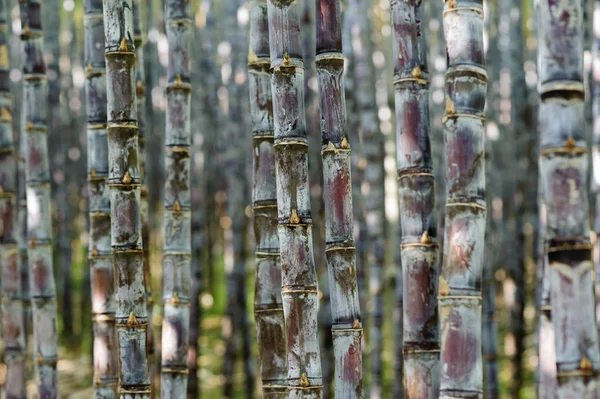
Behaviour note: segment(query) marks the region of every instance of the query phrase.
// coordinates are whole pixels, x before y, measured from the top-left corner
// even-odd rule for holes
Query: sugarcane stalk
[[[313,254],[309,183],[308,178],[308,143],[305,123],[304,104],[304,79],[302,50],[299,38],[301,3],[288,1],[268,0],[270,59],[273,70],[272,89],[274,124],[274,150],[277,186],[278,224],[282,270],[282,297],[287,334],[289,398],[321,398],[323,393],[317,317],[318,306],[317,281]]]
[[[593,120],[592,131],[592,160],[593,164],[591,185],[594,211],[593,212],[594,217],[593,228],[596,235],[596,248],[600,248],[600,214],[600,25],[599,27],[600,20],[595,19],[593,26],[592,57],[592,78],[591,85],[592,107]],[[595,259],[595,281],[596,303],[597,315],[600,308],[600,263],[599,259]],[[594,15],[600,15],[600,0],[593,1]],[[597,328],[600,334],[600,320],[597,320]]]
[[[397,162],[401,227],[402,281],[404,298],[403,321],[403,345],[405,381],[405,395],[409,398],[433,398],[439,395],[439,337],[437,291],[439,249],[434,215],[435,189],[429,132],[429,71],[427,63],[427,48],[421,26],[423,15],[422,2],[391,0],[391,7],[393,27],[395,70],[394,78],[396,113]]]
[[[539,111],[540,123],[540,177],[546,213],[546,223],[545,240],[548,259],[547,273],[556,356],[557,398],[584,397],[597,389],[597,381],[600,368],[600,351],[598,345],[598,334],[594,319],[594,304],[592,251],[589,234],[588,167],[588,145],[585,133],[583,71],[582,3],[578,1],[564,5],[540,0],[538,8],[540,46],[538,54],[540,83],[539,90],[541,102]]]
[[[121,398],[133,397],[145,399],[150,397],[150,384],[147,359],[146,334],[148,319],[144,281],[141,226],[140,179],[138,144],[138,133],[135,82],[135,52],[133,29],[133,9],[131,0],[103,0],[107,89],[108,145],[109,169],[108,182],[110,191],[111,219],[111,242],[115,289],[116,311],[115,315],[118,338],[120,367],[119,372],[119,394]]]
[[[446,0],[443,17],[448,64],[446,75],[446,91],[447,95],[444,120],[446,185],[446,203],[444,253],[439,286],[439,303],[441,338],[441,368],[440,398],[467,397],[481,397],[483,392],[481,337],[481,292],[486,214],[484,155],[484,111],[487,83],[483,46],[483,9],[481,3],[468,0]]]
[[[255,254],[256,268],[254,311],[259,351],[260,366],[263,394],[265,398],[280,398],[287,397],[287,373],[285,324],[281,294],[281,266],[278,234],[277,229],[277,199],[273,145],[274,135],[269,48],[269,36],[266,0],[253,2],[250,14],[250,43],[248,61],[248,70],[250,94],[250,108],[252,119],[253,163],[253,183],[252,198],[256,244]]]
[[[56,296],[56,289],[53,272],[51,215],[50,202],[50,177],[47,141],[47,90],[46,69],[43,57],[43,34],[41,20],[41,4],[36,1],[22,1],[20,5],[21,24],[22,28],[21,36],[24,59],[22,67],[23,75],[23,103],[21,132],[24,142],[26,191],[27,199],[27,233],[31,296],[33,308],[33,355],[39,397],[50,398],[58,397],[57,348],[56,319],[57,315]]]
[[[325,242],[330,291],[334,356],[334,369],[335,397],[363,398],[362,371],[362,349],[361,345],[362,331],[356,274],[356,250],[354,240],[351,177],[351,154],[346,122],[346,108],[343,73],[344,63],[342,44],[341,2],[337,0],[320,0],[317,4],[317,32],[316,63],[318,76],[321,117],[323,180],[323,197],[325,220]]]
[[[12,110],[13,98],[10,88],[9,42],[10,38],[8,6],[8,0],[0,0],[0,221],[0,263],[2,279],[2,317],[4,344],[4,360],[6,367],[5,391],[7,399],[26,399],[26,366],[27,336],[20,257],[19,252],[18,210],[17,205],[18,183],[17,177],[18,153],[16,149],[16,140],[12,127]]]
[[[149,257],[150,247],[149,235],[150,235],[148,220],[148,191],[146,183],[146,126],[147,122],[146,89],[145,85],[146,81],[144,55],[144,37],[146,28],[143,19],[143,9],[140,0],[133,0],[134,38],[136,58],[136,90],[138,133],[138,140],[139,162],[141,186],[141,192],[140,196],[141,202],[142,239],[143,251],[144,279],[146,293],[147,315],[149,322],[147,330],[147,352],[149,360],[149,365],[150,379],[153,380],[155,372],[153,359],[155,350],[154,339],[154,330],[152,322],[153,297],[152,282]]]
[[[89,232],[88,259],[91,278],[93,332],[94,382],[95,398],[117,398],[118,368],[117,338],[115,324],[115,312],[116,308],[111,257],[111,221],[109,189],[107,183],[109,169],[107,127],[107,110],[105,62],[103,46],[104,42],[103,7],[101,0],[85,0],[84,7],[85,52],[84,61],[86,72],[86,99],[88,154]]]
[[[169,62],[167,70],[167,103],[165,153],[165,165],[166,173],[164,202],[165,206],[163,274],[163,287],[164,319],[162,327],[162,359],[161,398],[184,398],[187,394],[187,364],[189,329],[191,258],[191,212],[190,189],[191,101],[190,57],[193,34],[192,30],[191,5],[189,1],[169,0],[166,4],[166,30],[169,43]]]

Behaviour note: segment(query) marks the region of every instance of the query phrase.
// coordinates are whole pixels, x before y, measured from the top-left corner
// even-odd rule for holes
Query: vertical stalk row
[[[427,64],[427,49],[422,28],[423,9],[421,1],[391,0],[391,8],[394,31],[395,87],[397,158],[401,230],[402,277],[404,298],[403,345],[406,396],[410,398],[438,397],[439,391],[439,336],[437,290],[439,261],[436,222],[434,217],[435,189],[431,151],[429,117],[429,70]]]
[[[284,398],[288,392],[285,386],[287,382],[286,339],[284,317],[281,295],[281,266],[277,225],[277,197],[275,173],[275,161],[273,149],[274,134],[269,49],[269,39],[267,6],[265,0],[254,2],[250,14],[250,49],[248,59],[250,98],[250,107],[252,119],[252,136],[254,152],[254,172],[252,198],[254,218],[254,229],[256,240],[256,273],[254,311],[257,332],[263,393],[265,398]]]
[[[41,20],[41,5],[37,0],[20,1],[20,7],[22,30],[21,36],[23,48],[23,100],[21,132],[24,141],[27,208],[27,232],[31,295],[33,308],[33,352],[39,396],[43,398],[58,398],[57,347],[57,337],[56,320],[57,316],[56,289],[53,272],[51,215],[50,202],[50,176],[47,141],[47,90],[46,69],[43,56],[43,34]]]
[[[546,269],[556,353],[557,398],[585,397],[595,389],[600,367],[600,355],[598,345],[598,334],[594,321],[593,262],[589,235],[588,174],[588,145],[585,133],[583,75],[583,16],[582,3],[577,1],[564,4],[545,0],[539,2],[538,12],[541,41],[538,54],[540,70],[540,176],[544,201],[546,208],[546,227],[545,238],[548,265]]]
[[[305,124],[304,103],[304,77],[302,51],[300,43],[300,2],[269,0],[268,5],[270,56],[273,70],[272,89],[274,124],[274,149],[277,185],[278,227],[281,252],[282,276],[282,296],[287,336],[289,398],[321,398],[323,390],[317,319],[318,304],[316,271],[313,257],[312,228],[308,174],[308,143]]]
[[[84,16],[85,46],[84,62],[86,70],[86,99],[88,151],[89,237],[88,259],[91,279],[92,313],[94,340],[93,348],[94,364],[94,387],[96,398],[117,398],[118,364],[117,339],[115,325],[115,315],[116,305],[114,296],[113,271],[111,259],[111,223],[109,190],[107,180],[109,171],[108,158],[106,78],[104,51],[104,42],[103,9],[101,0],[85,0],[84,5]]]
[[[446,90],[447,96],[444,120],[444,133],[446,153],[446,208],[443,264],[439,284],[439,304],[441,335],[441,371],[440,398],[471,397],[481,397],[483,392],[481,338],[481,293],[486,215],[484,155],[484,112],[487,84],[483,45],[483,8],[480,0],[446,0],[443,13],[443,18],[448,64],[446,75]]]
[[[0,0],[0,56],[0,82],[0,221],[0,261],[3,303],[2,308],[2,319],[5,350],[4,359],[6,366],[6,373],[5,391],[7,399],[26,399],[26,367],[27,335],[25,318],[24,301],[19,250],[17,195],[18,184],[17,175],[17,165],[18,155],[15,144],[16,140],[12,127],[12,111],[13,97],[10,91],[9,66],[9,48],[10,32],[8,28],[9,8],[7,0]]]
[[[116,322],[119,346],[120,371],[119,378],[120,389],[119,394],[121,398],[136,398],[145,399],[150,397],[150,385],[146,349],[147,310],[144,283],[141,225],[140,185],[141,181],[140,175],[138,147],[138,132],[135,85],[135,51],[133,29],[132,0],[103,0],[107,89],[108,146],[109,168],[108,180],[110,191],[112,260],[115,277]]]
[[[325,220],[325,245],[330,291],[334,361],[335,396],[347,398],[363,398],[362,373],[362,349],[361,345],[362,331],[356,274],[356,250],[354,241],[351,175],[351,152],[347,135],[345,95],[343,75],[344,63],[342,44],[341,2],[337,0],[319,0],[317,4],[317,33],[316,64],[318,76],[320,97],[323,177],[323,197]]]
[[[184,398],[187,394],[187,364],[189,327],[191,260],[191,209],[190,186],[191,106],[190,54],[193,33],[190,1],[168,0],[166,4],[166,29],[169,46],[169,59],[167,73],[167,104],[165,146],[165,166],[166,174],[164,200],[165,210],[164,235],[163,285],[164,319],[162,329],[162,361],[161,398]]]

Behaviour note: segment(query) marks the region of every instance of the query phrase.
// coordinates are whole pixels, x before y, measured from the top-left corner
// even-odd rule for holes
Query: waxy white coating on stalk
[[[403,341],[405,394],[409,398],[436,398],[439,394],[440,365],[439,358],[439,336],[437,290],[439,261],[437,236],[434,213],[435,199],[435,189],[431,151],[429,121],[429,72],[427,62],[427,49],[421,22],[423,18],[423,4],[419,1],[410,1],[391,0],[391,9],[394,32],[395,86],[397,160],[401,229],[401,253],[403,293]]]
[[[20,2],[23,52],[23,77],[22,140],[24,140],[27,207],[27,232],[31,295],[33,307],[33,359],[35,366],[39,396],[45,398],[58,398],[58,376],[56,365],[58,359],[56,319],[57,315],[56,290],[53,273],[52,250],[52,234],[50,200],[50,176],[47,140],[47,81],[45,75],[46,70],[43,58],[43,35],[41,23],[41,3],[30,0]]]
[[[165,137],[165,168],[166,174],[164,200],[165,209],[164,228],[163,287],[164,319],[162,327],[161,364],[161,397],[178,399],[187,397],[187,367],[191,278],[191,221],[190,172],[191,122],[191,101],[190,66],[192,36],[191,1],[167,0],[166,7],[166,30],[169,43],[169,60],[167,72],[167,107]]]
[[[274,135],[269,48],[267,9],[266,1],[262,0],[253,2],[250,14],[250,42],[248,62],[250,101],[250,109],[253,125],[252,129],[254,154],[253,197],[254,228],[256,240],[256,275],[254,309],[257,333],[263,394],[266,399],[287,398],[287,361],[285,323],[281,295],[281,267],[277,226],[277,200],[273,143]]]
[[[133,30],[133,9],[131,0],[103,0],[107,94],[108,139],[109,171],[108,180],[110,191],[111,215],[111,237],[112,257],[115,285],[116,310],[115,315],[118,336],[120,365],[119,384],[119,395],[121,399],[132,398],[146,399],[150,397],[150,382],[148,369],[146,343],[147,313],[143,268],[140,191],[140,174],[138,148],[138,135],[135,78],[135,60]]]
[[[444,31],[447,45],[448,69],[446,73],[446,88],[447,96],[444,120],[444,132],[446,148],[446,190],[447,194],[444,239],[444,253],[439,285],[439,304],[441,339],[440,371],[440,398],[453,398],[460,397],[479,398],[483,396],[483,378],[481,340],[482,336],[481,323],[481,292],[486,216],[484,156],[484,115],[487,81],[484,59],[483,38],[483,8],[480,0],[446,0],[443,13]]]
[[[546,312],[551,315],[556,353],[557,398],[583,397],[596,394],[600,364],[600,351],[598,345],[598,333],[594,320],[595,307],[593,285],[593,267],[591,246],[589,234],[588,173],[588,147],[585,130],[583,83],[583,16],[582,3],[578,1],[565,3],[542,0],[538,4],[540,37],[540,48],[538,53],[541,103],[539,108],[540,126],[540,180],[546,212],[545,242],[548,263],[544,275],[550,307],[546,306]]]
[[[346,107],[343,75],[344,63],[342,49],[341,3],[337,0],[320,0],[317,4],[317,30],[316,63],[318,76],[321,118],[323,181],[323,196],[325,220],[325,242],[330,292],[334,362],[335,397],[354,398],[363,398],[362,369],[362,349],[361,345],[362,331],[356,274],[356,252],[353,234],[353,216],[351,174],[351,150],[348,142],[346,120]]]
[[[19,242],[17,198],[18,185],[17,176],[17,162],[19,154],[15,147],[16,138],[12,126],[12,115],[13,97],[10,89],[8,47],[9,37],[8,22],[8,0],[0,0],[0,221],[0,260],[2,291],[2,314],[3,336],[5,349],[4,360],[6,367],[6,378],[4,388],[7,399],[26,399],[26,366],[27,334],[25,316],[25,309],[19,250]]]
[[[102,0],[85,0],[84,5],[84,18],[85,48],[84,65],[86,72],[86,98],[88,155],[87,164],[88,169],[89,217],[89,237],[88,258],[91,280],[91,298],[94,342],[93,340],[94,371],[93,381],[95,398],[118,398],[118,361],[117,340],[115,324],[115,308],[113,269],[111,259],[111,226],[109,189],[107,183],[109,165],[108,160],[106,85],[104,50],[104,32]]]
[[[297,1],[281,0],[268,0],[270,57],[273,70],[272,89],[275,141],[274,147],[276,168],[279,235],[282,270],[282,296],[287,336],[288,358],[288,382],[290,398],[321,398],[323,391],[317,317],[318,306],[316,273],[313,255],[312,226],[308,177],[308,146],[305,124],[304,101],[304,80],[302,52],[300,44],[300,5]]]

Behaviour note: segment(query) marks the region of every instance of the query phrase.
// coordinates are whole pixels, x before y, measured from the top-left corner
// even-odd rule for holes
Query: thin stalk
[[[268,0],[270,59],[273,70],[272,89],[274,124],[274,149],[277,185],[278,223],[282,269],[282,296],[287,337],[289,398],[321,398],[323,393],[320,350],[319,345],[317,316],[318,308],[317,281],[313,253],[309,182],[308,177],[308,142],[306,130],[304,108],[304,78],[302,50],[299,38],[301,4],[296,2]]]
[[[256,243],[255,257],[256,261],[256,273],[254,311],[257,333],[263,394],[265,398],[282,398],[287,396],[287,373],[285,324],[281,294],[281,267],[279,241],[277,230],[277,198],[273,147],[274,133],[269,50],[269,39],[267,5],[265,0],[253,2],[250,14],[250,44],[248,64],[254,157],[254,172],[252,197]]]
[[[57,316],[56,289],[53,272],[51,215],[50,202],[51,195],[49,186],[50,176],[47,141],[47,90],[46,69],[43,57],[43,34],[41,22],[41,4],[34,0],[20,2],[23,54],[23,104],[21,132],[24,141],[27,206],[27,230],[31,296],[33,307],[33,351],[38,391],[40,398],[58,398],[57,347],[57,337],[56,320]]]
[[[600,361],[600,351],[598,345],[598,332],[595,324],[592,251],[589,234],[588,156],[589,148],[585,131],[583,75],[583,14],[581,1],[572,2],[565,6],[545,0],[539,2],[538,8],[540,47],[538,52],[540,84],[539,91],[541,102],[539,111],[540,123],[540,178],[546,212],[546,226],[545,239],[548,265],[546,269],[549,291],[556,358],[557,398],[585,397],[596,390]],[[571,21],[565,26],[564,20]]]
[[[429,71],[427,63],[427,49],[424,33],[421,29],[423,17],[423,7],[420,1],[391,0],[393,29],[395,69],[394,80],[395,87],[397,158],[401,229],[402,279],[404,300],[403,319],[403,339],[405,395],[409,398],[433,398],[439,396],[439,337],[437,291],[439,262],[436,223],[434,215],[435,197],[435,187],[431,152],[429,118]]]
[[[111,258],[111,222],[109,189],[107,183],[109,169],[107,127],[106,71],[105,72],[103,9],[101,0],[85,0],[84,5],[85,54],[84,61],[86,72],[86,100],[88,153],[89,233],[89,245],[88,260],[91,278],[93,332],[94,382],[95,395],[99,398],[116,398],[118,394],[117,390],[118,378],[118,352],[114,349],[117,344],[115,321],[116,304],[114,295],[113,272]]]
[[[167,102],[165,152],[165,167],[166,173],[164,202],[165,206],[164,235],[163,281],[164,320],[162,327],[162,361],[161,398],[185,398],[187,394],[187,362],[189,333],[191,274],[191,210],[190,187],[191,105],[191,81],[190,60],[193,34],[190,1],[166,0],[166,29],[169,46],[169,61],[167,71]]]
[[[154,330],[152,320],[153,301],[152,288],[152,282],[149,257],[150,249],[148,215],[148,189],[146,183],[146,140],[147,122],[146,89],[145,85],[146,81],[144,55],[144,36],[146,27],[143,21],[143,10],[140,0],[133,0],[134,36],[136,59],[136,90],[138,133],[138,141],[139,161],[141,185],[141,210],[144,280],[146,293],[147,315],[149,322],[147,330],[147,351],[149,362],[150,379],[153,380],[156,372],[153,359],[155,351],[154,338]]]
[[[316,63],[318,76],[321,117],[323,180],[323,197],[325,221],[325,243],[330,292],[334,357],[334,369],[335,397],[363,398],[362,371],[362,349],[361,345],[362,331],[356,274],[356,250],[354,240],[351,177],[351,153],[346,121],[346,108],[343,73],[344,63],[342,44],[341,2],[337,0],[319,0],[317,4],[317,32]]]
[[[369,267],[369,293],[370,301],[369,314],[372,319],[369,342],[371,354],[370,359],[371,378],[370,397],[375,399],[382,396],[382,367],[384,303],[383,296],[384,285],[383,272],[385,253],[385,239],[388,228],[385,215],[384,179],[385,173],[383,162],[384,154],[384,138],[380,130],[375,92],[375,69],[372,59],[373,44],[371,39],[370,2],[363,0],[348,0],[348,23],[352,23],[352,42],[353,48],[356,114],[359,119],[358,123],[359,133],[366,165],[364,172],[365,179],[363,183],[365,211],[367,256]]]
[[[103,0],[107,90],[108,144],[109,170],[108,181],[110,192],[111,214],[111,242],[115,289],[116,309],[115,315],[119,346],[120,373],[119,378],[119,397],[150,398],[150,384],[147,359],[146,334],[148,320],[144,281],[141,224],[140,181],[137,114],[135,84],[135,51],[133,29],[133,9],[131,0]]]
[[[4,54],[0,59],[0,221],[0,260],[3,304],[2,309],[2,316],[4,347],[4,360],[6,367],[5,393],[7,399],[26,399],[26,368],[27,334],[25,316],[22,277],[20,269],[17,196],[18,186],[17,173],[18,157],[12,125],[12,112],[13,98],[10,88],[9,42],[10,38],[8,0],[0,0],[0,54]]]
[[[444,7],[443,19],[448,65],[446,76],[446,91],[447,95],[444,120],[446,187],[446,214],[443,262],[439,285],[439,304],[441,335],[441,369],[440,398],[467,397],[481,397],[483,392],[482,369],[482,318],[481,311],[482,299],[481,288],[484,256],[486,213],[484,155],[484,112],[487,84],[483,44],[483,4],[466,0],[446,0]]]

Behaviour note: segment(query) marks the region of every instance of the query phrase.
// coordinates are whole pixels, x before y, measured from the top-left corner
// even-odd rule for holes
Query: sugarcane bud
[[[2,300],[4,304],[8,303],[9,300],[7,295],[5,294],[4,293],[3,298]]]
[[[417,65],[413,68],[412,73],[413,78],[417,79],[421,78],[422,74],[422,72],[419,66]]]
[[[140,95],[144,94],[145,91],[144,88],[143,84],[141,80],[138,80],[136,84],[136,93]]]
[[[175,291],[171,299],[171,303],[175,305],[178,305],[180,303],[180,299],[179,299],[177,291],[176,293]]]
[[[305,388],[311,385],[310,384],[310,383],[307,376],[306,372],[303,372],[300,379],[299,384],[301,386]]]
[[[130,171],[126,171],[126,172],[122,180],[123,183],[126,184],[130,184],[132,181],[132,179],[129,172]]]
[[[349,144],[345,136],[342,140],[341,144],[341,148],[343,149],[347,149],[349,148]]]
[[[248,57],[248,64],[257,63],[259,60],[257,56],[253,50],[249,50]]]
[[[91,168],[93,169],[90,169],[90,176],[91,178],[95,178],[96,176],[96,174],[95,169]]]
[[[327,145],[327,150],[335,151],[334,150],[336,149],[334,144],[330,141],[329,141]]]
[[[175,87],[181,87],[182,83],[181,77],[178,73],[175,78],[175,83],[174,81]]]
[[[138,322],[133,311],[131,311],[127,322],[127,325],[131,327],[139,325],[138,324]]]
[[[91,63],[88,63],[87,66],[87,72],[91,72],[92,71],[92,67]]]
[[[584,355],[580,361],[579,366],[580,370],[587,371],[591,371],[592,369],[592,364],[590,360]]]
[[[0,197],[2,197],[4,193],[4,191],[1,185],[0,188]]]
[[[431,238],[426,230],[422,235],[421,238],[421,243],[424,244],[430,244],[432,242]]]
[[[353,321],[352,328],[356,329],[360,329],[361,327],[361,322],[357,319]]]
[[[28,25],[24,25],[26,26],[24,27],[22,33],[24,36],[28,36],[30,33],[30,29]]]
[[[292,210],[292,214],[290,218],[290,223],[293,224],[298,224],[300,221],[300,219],[297,213],[297,211],[298,210],[294,209]]]
[[[569,136],[565,143],[565,146],[566,148],[571,150],[572,149],[575,147],[575,142],[573,138]]]
[[[40,365],[43,363],[43,358],[40,352],[38,352],[36,359],[37,364]]]
[[[285,66],[289,66],[291,62],[290,58],[287,52],[285,52],[283,59],[283,65]]]
[[[450,115],[455,113],[455,106],[453,101],[449,98],[447,98],[445,106],[445,113],[446,115]]]
[[[91,256],[95,257],[96,255],[97,257],[98,253],[96,246],[93,246],[91,252]]]
[[[448,0],[448,8],[451,9],[455,8],[456,4],[456,0]]]
[[[31,131],[32,129],[33,131],[33,123],[30,121],[28,121],[27,124],[27,130]]]
[[[173,206],[173,212],[177,214],[180,213],[181,213],[181,208],[180,204],[178,200],[176,200]]]
[[[5,122],[11,122],[12,120],[12,115],[9,109],[5,108],[2,108],[0,111],[0,119]]]
[[[36,241],[34,237],[32,237],[34,236],[30,237],[30,242],[29,240],[30,247],[35,247],[36,243]]]
[[[440,276],[439,281],[439,295],[442,296],[446,296],[450,294],[450,288],[448,284],[443,276]]]
[[[125,38],[124,36],[121,40],[119,48],[119,50],[123,52],[127,51],[127,43]]]
[[[99,374],[96,373],[94,377],[94,383],[97,387],[98,386],[101,384],[101,380]]]

